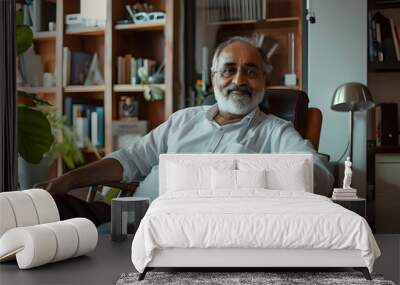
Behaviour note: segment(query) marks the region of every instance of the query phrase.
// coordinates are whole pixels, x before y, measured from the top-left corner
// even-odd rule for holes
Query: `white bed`
[[[367,222],[360,216],[334,203],[325,197],[313,194],[313,171],[312,156],[305,154],[282,155],[262,154],[209,154],[195,155],[169,154],[160,156],[160,197],[153,202],[142,221],[134,238],[132,246],[132,261],[137,270],[142,273],[141,279],[149,269],[156,267],[263,267],[351,267],[364,269],[363,273],[368,279],[374,263],[380,252]],[[235,184],[230,186],[229,174],[235,175]],[[265,178],[267,184],[262,187],[261,182]]]

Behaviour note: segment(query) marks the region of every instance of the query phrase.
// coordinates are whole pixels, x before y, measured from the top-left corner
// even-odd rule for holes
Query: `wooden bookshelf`
[[[301,18],[296,16],[297,17],[279,17],[260,20],[246,20],[228,21],[212,22],[208,23],[208,25],[213,26],[232,26],[251,25],[256,25],[254,24],[261,25],[266,25],[272,23],[278,23],[293,22],[297,22],[301,20]]]
[[[250,6],[248,10],[237,9],[238,2],[227,1],[218,6],[212,1],[195,0],[187,9],[196,9],[196,21],[188,23],[195,27],[190,31],[187,42],[196,42],[195,46],[188,45],[185,72],[189,73],[185,89],[185,106],[197,105],[200,100],[196,100],[196,96],[202,97],[202,94],[197,94],[192,82],[202,81],[206,80],[206,91],[212,91],[210,74],[206,79],[203,75],[203,71],[210,70],[213,52],[219,43],[231,37],[238,36],[252,37],[256,34],[264,36],[265,51],[278,43],[278,49],[271,59],[271,63],[273,67],[272,72],[267,75],[267,88],[277,88],[296,89],[300,90],[304,88],[304,78],[303,61],[305,53],[303,39],[303,27],[305,23],[304,1],[298,0],[269,0],[265,2],[264,10],[251,10],[252,1],[242,1]],[[284,86],[284,80],[285,74],[289,73],[289,33],[294,33],[295,46],[294,51],[294,71],[297,81],[295,86]],[[208,56],[207,67],[203,66],[205,49]],[[256,11],[262,13],[254,13]]]
[[[112,91],[117,92],[142,92],[145,90],[146,86],[155,87],[161,88],[161,89],[165,90],[165,84],[159,84],[143,85],[139,85],[121,84],[116,84],[113,86],[114,90]]]
[[[48,40],[55,41],[56,39],[57,32],[55,31],[44,31],[40,32],[34,33],[33,40],[36,41],[44,41]]]
[[[18,89],[16,90],[20,91],[24,91],[23,92],[35,94],[40,93],[56,93],[56,89],[57,90],[55,86],[47,87],[28,87],[20,86],[16,88]]]
[[[83,85],[72,85],[64,87],[64,92],[69,93],[79,93],[96,92],[104,92],[105,90],[105,86],[103,85],[89,85],[91,86]]]
[[[69,29],[65,30],[65,34],[68,35],[87,36],[103,36],[105,33],[105,28],[103,27],[84,27],[86,28]]]
[[[128,24],[118,24],[114,26],[114,29],[123,31],[127,30],[146,31],[163,31],[165,26],[165,21],[158,21],[160,22],[148,23]]]

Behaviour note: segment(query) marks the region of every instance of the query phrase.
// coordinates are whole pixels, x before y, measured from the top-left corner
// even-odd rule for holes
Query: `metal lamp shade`
[[[339,86],[335,91],[332,101],[331,108],[333,110],[342,112],[357,111],[362,111],[367,110],[374,107],[373,99],[371,94],[366,86],[360,83],[350,82]]]

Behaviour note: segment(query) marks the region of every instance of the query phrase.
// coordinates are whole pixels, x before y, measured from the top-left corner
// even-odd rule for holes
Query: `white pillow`
[[[237,187],[240,188],[267,188],[267,181],[266,170],[262,169],[264,170],[236,170],[237,178]]]
[[[187,161],[183,163],[175,162],[169,162],[168,165],[167,191],[181,191],[197,189],[198,190],[211,189],[211,173],[213,168],[227,170],[235,168],[235,161],[219,161],[215,163],[211,164],[197,163],[188,163]]]
[[[267,184],[266,177],[266,170],[236,170],[212,169],[211,173],[212,179],[212,186],[211,186],[213,190],[223,189],[228,190],[238,190],[242,188],[266,188]]]
[[[213,168],[212,167],[211,174],[211,188],[214,190],[222,189],[229,190],[235,190],[237,185],[236,180],[236,170],[219,169]]]
[[[267,188],[273,190],[305,191],[309,188],[311,181],[308,181],[309,173],[309,168],[306,161],[289,161],[291,160],[283,161],[274,161],[268,160],[257,159],[253,160],[238,160],[238,166],[239,170],[243,170],[252,171],[260,169],[266,169],[266,178]]]
[[[271,169],[267,171],[267,182],[268,180],[267,187],[270,189],[277,190],[300,191],[305,192],[308,184],[307,179],[307,173],[306,169],[307,165],[303,162],[294,164],[290,168],[282,169]]]

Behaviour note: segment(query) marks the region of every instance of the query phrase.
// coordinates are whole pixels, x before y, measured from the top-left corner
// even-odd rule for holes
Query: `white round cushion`
[[[95,249],[98,239],[98,235],[96,227],[90,220],[83,218],[76,218],[47,224],[43,224],[26,227],[19,227],[8,230],[0,239],[0,261],[10,260],[16,257],[18,265],[20,269],[27,269],[73,257],[85,254]]]
[[[78,234],[78,247],[75,253],[74,257],[82,255],[95,249],[97,245],[98,239],[98,234],[96,226],[89,220],[85,218],[75,218],[73,219],[65,220],[65,222],[70,223],[74,227]]]
[[[13,210],[8,199],[0,195],[0,237],[8,230],[17,227],[16,222]]]
[[[48,191],[41,189],[30,189],[28,190],[24,190],[23,193],[28,194],[32,200],[36,209],[37,215],[38,213],[39,224],[41,224],[59,221],[60,218],[57,206],[54,200]]]
[[[78,233],[72,227],[69,223],[63,222],[56,222],[54,223],[43,224],[43,226],[48,228],[55,233],[57,246],[55,255],[51,262],[56,262],[62,260],[67,259],[75,255],[78,248]]]
[[[15,191],[11,192],[1,192],[1,196],[6,198],[9,202],[15,216],[16,224],[17,227],[21,227],[35,225],[39,223],[38,215],[35,208],[33,201],[30,196],[22,191]]]

